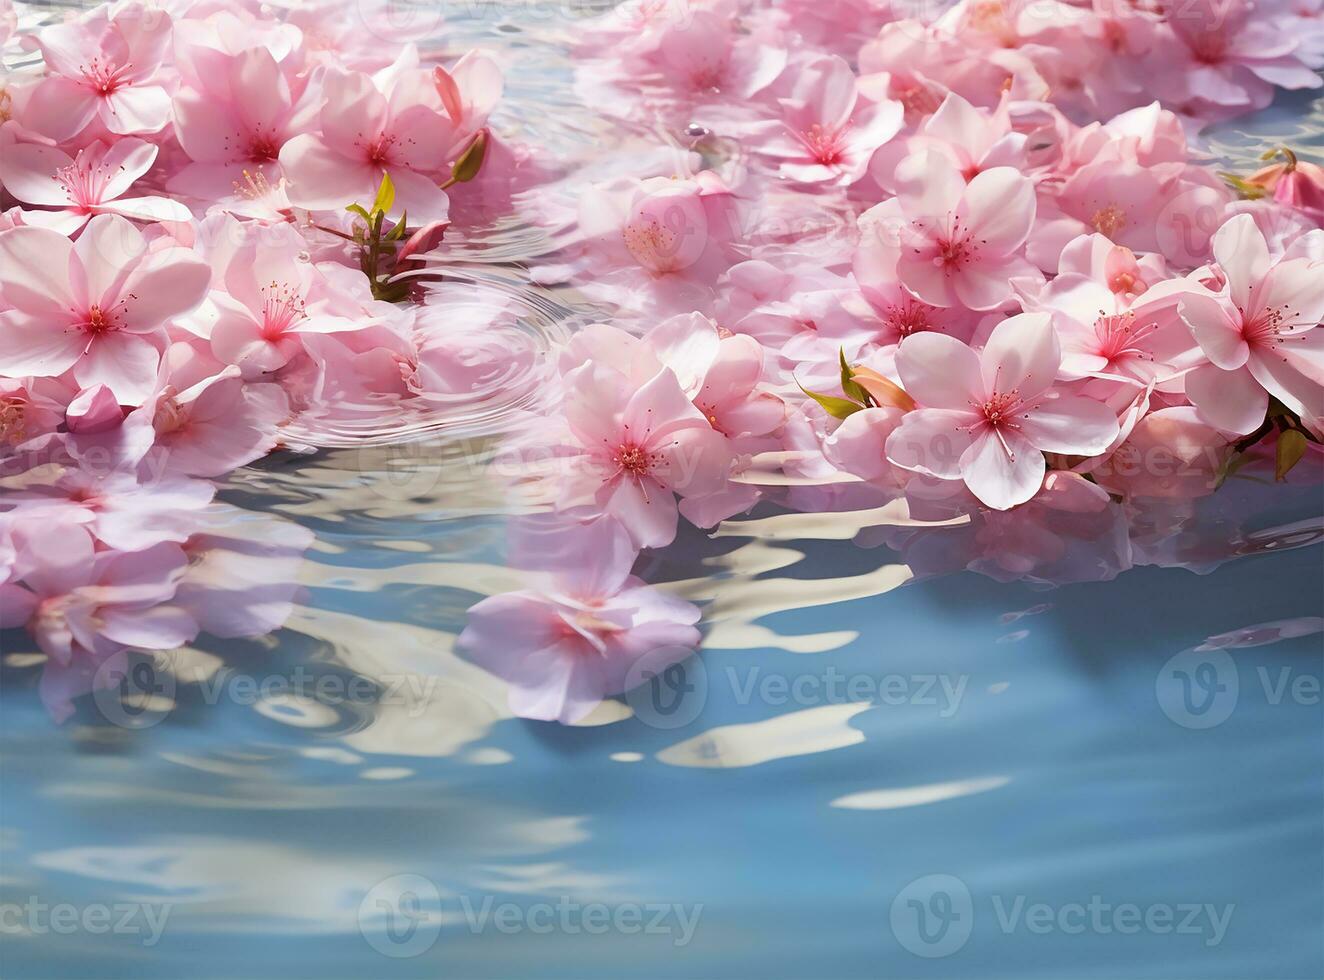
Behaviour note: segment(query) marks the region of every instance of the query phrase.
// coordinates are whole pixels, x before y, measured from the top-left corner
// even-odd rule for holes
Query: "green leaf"
[[[383,171],[382,178],[371,210],[375,213],[386,213],[390,211],[395,199],[395,190],[388,172]]]
[[[407,225],[407,211],[403,211],[400,220],[395,224],[389,233],[385,236],[385,240],[390,241],[395,241],[403,238]]]
[[[363,218],[364,221],[370,223],[371,217],[368,212],[360,205],[356,203],[346,207],[346,211],[357,215]]]
[[[1247,199],[1258,199],[1265,196],[1265,188],[1250,183],[1237,175],[1226,172],[1219,172],[1219,176],[1235,191]]]
[[[799,385],[802,391],[817,402],[828,414],[836,418],[844,420],[854,413],[862,410],[863,406],[848,400],[818,393],[809,390]]]
[[[483,129],[478,132],[474,139],[452,166],[452,183],[463,183],[471,180],[478,175],[485,159],[488,141],[487,129]]]
[[[839,349],[841,387],[844,394],[850,399],[866,407],[870,405],[871,399],[867,391],[858,383],[852,380],[852,373],[844,354],[844,348]]]
[[[1280,433],[1277,441],[1275,461],[1275,480],[1282,483],[1288,474],[1304,456],[1307,446],[1307,439],[1303,433],[1295,429],[1290,429]]]

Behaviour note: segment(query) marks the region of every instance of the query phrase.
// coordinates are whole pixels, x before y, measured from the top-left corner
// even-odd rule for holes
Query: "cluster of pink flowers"
[[[697,647],[699,610],[630,575],[641,550],[668,546],[683,519],[705,529],[765,501],[796,510],[904,509],[906,522],[861,539],[894,547],[917,572],[962,567],[1041,582],[1105,576],[1182,548],[1175,531],[1237,466],[1260,466],[1279,479],[1317,472],[1324,426],[1324,171],[1286,151],[1257,174],[1220,176],[1197,148],[1203,125],[1268,105],[1276,89],[1319,88],[1324,49],[1319,0],[1190,0],[1182,4],[965,0],[932,11],[874,0],[758,4],[729,0],[630,0],[577,31],[577,92],[612,125],[634,134],[526,198],[560,249],[531,272],[539,284],[571,286],[604,315],[556,350],[501,457],[538,513],[513,523],[509,561],[530,574],[530,588],[477,603],[459,646],[509,683],[514,711],[569,722]],[[534,165],[487,126],[504,84],[490,54],[427,52],[373,35],[372,3],[272,8],[252,0],[116,1],[33,31],[17,31],[8,0],[0,0],[0,48],[31,64],[0,78],[0,628],[27,626],[48,658],[42,690],[58,715],[130,651],[174,648],[205,630],[225,637],[274,629],[294,596],[288,580],[245,581],[243,557],[296,555],[307,536],[226,537],[211,481],[276,449],[307,446],[307,419],[367,418],[411,400],[452,402],[511,374],[502,309],[439,277],[437,247],[466,204],[508,206]],[[1133,518],[1159,500],[1167,520]]]
[[[300,416],[379,411],[384,402],[450,394],[445,386],[498,368],[494,351],[475,361],[470,341],[434,337],[434,296],[423,255],[438,244],[449,220],[448,184],[463,196],[511,162],[485,125],[502,92],[502,74],[489,55],[475,51],[457,59],[434,54],[426,68],[413,45],[386,44],[348,22],[342,7],[300,8],[282,19],[257,2],[114,2],[17,35],[13,7],[0,0],[0,45],[25,67],[0,76],[0,584],[0,628],[27,627],[46,656],[41,693],[56,716],[68,715],[73,695],[116,682],[128,650],[172,650],[199,635],[240,636],[269,632],[288,616],[294,591],[293,563],[312,537],[298,526],[278,525],[249,540],[211,481],[280,447],[300,448],[285,432]]]
[[[1282,478],[1305,457],[1316,480],[1324,427],[1324,186],[1319,169],[1294,157],[1243,179],[1222,178],[1193,147],[1204,124],[1269,104],[1275,88],[1319,88],[1324,39],[1319,2],[1074,3],[961,0],[926,20],[875,0],[769,5],[720,0],[674,3],[634,0],[604,16],[580,37],[577,87],[585,101],[636,130],[635,141],[544,193],[543,218],[568,244],[537,276],[544,282],[568,282],[611,312],[611,322],[580,332],[561,354],[559,407],[509,446],[554,504],[561,579],[540,558],[523,566],[546,577],[534,590],[477,604],[461,646],[512,684],[511,707],[524,716],[573,721],[642,676],[627,669],[642,646],[668,650],[653,666],[683,658],[696,609],[645,601],[625,572],[639,550],[670,544],[680,516],[704,529],[765,499],[796,510],[856,510],[902,500],[911,519],[860,539],[892,546],[918,573],[967,567],[1006,579],[1100,578],[1161,557],[1229,470],[1248,461]],[[581,581],[587,561],[617,570]]]

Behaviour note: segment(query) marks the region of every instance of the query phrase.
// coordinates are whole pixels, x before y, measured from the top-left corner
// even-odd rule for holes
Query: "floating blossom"
[[[213,198],[258,180],[273,182],[280,179],[277,163],[284,145],[294,136],[313,130],[321,103],[316,88],[309,88],[306,78],[282,67],[266,48],[251,48],[231,54],[200,47],[192,49],[206,70],[197,73],[197,79],[182,87],[173,98],[174,129],[182,149],[193,163],[174,176],[172,187],[203,198]]]
[[[438,184],[438,175],[455,148],[456,125],[442,106],[429,74],[415,67],[418,55],[409,48],[393,68],[371,76],[357,72],[329,70],[322,83],[325,101],[320,113],[320,134],[302,134],[286,142],[278,155],[288,181],[287,194],[296,206],[313,210],[340,210],[350,203],[371,203],[384,173],[389,175],[396,191],[389,217],[398,219],[405,211],[415,224],[446,220],[449,200]]]
[[[188,560],[177,544],[161,543],[137,552],[95,551],[89,533],[75,523],[55,522],[42,527],[39,538],[20,521],[14,523],[9,534],[16,547],[15,570],[23,583],[0,584],[0,628],[26,626],[48,658],[41,680],[41,696],[58,722],[72,713],[71,696],[109,683],[114,671],[106,667],[107,661],[129,649],[170,650],[189,642],[198,634],[198,624],[186,611],[171,602]]]
[[[1013,277],[1036,275],[1033,268],[1020,253],[1032,227],[1035,213],[1034,189],[1029,180],[1011,168],[1001,167],[981,172],[967,184],[947,158],[931,151],[908,158],[897,170],[898,198],[873,211],[875,234],[898,236],[896,270],[899,281],[920,299],[936,307],[963,305],[976,311],[996,308],[1011,298]]]
[[[56,376],[70,370],[80,387],[104,383],[125,404],[138,404],[151,390],[161,355],[160,331],[168,320],[194,309],[203,298],[211,277],[207,266],[179,247],[149,251],[146,239],[131,223],[116,215],[99,215],[91,219],[76,243],[49,229],[22,227],[0,233],[0,298],[13,308],[0,313],[0,370],[11,375]]]
[[[1028,500],[1038,491],[1046,470],[1043,452],[1090,456],[1107,449],[1119,432],[1116,416],[1106,406],[1087,398],[1064,394],[1053,386],[1062,359],[1058,341],[1047,315],[1022,314],[1000,322],[980,354],[951,337],[935,333],[916,334],[901,344],[895,361],[905,390],[918,404],[887,439],[887,458],[900,467],[943,480],[961,480],[983,504],[1002,511]]]
[[[676,492],[688,498],[721,490],[732,459],[726,441],[686,397],[671,369],[663,369],[639,388],[618,371],[589,363],[571,372],[564,380],[569,393],[564,416],[572,439],[570,500],[577,503],[586,497],[622,522],[640,547],[660,547],[674,539],[677,523]]]
[[[838,56],[814,58],[791,69],[796,79],[788,97],[779,100],[782,117],[775,130],[755,144],[761,152],[777,160],[778,173],[794,180],[810,183],[851,183],[862,177],[875,151],[899,131],[904,120],[901,103],[889,100],[874,104],[858,96],[855,77],[848,64]]]
[[[1249,215],[1237,215],[1221,227],[1214,237],[1214,254],[1227,285],[1219,294],[1207,290],[1191,292],[1181,298],[1180,312],[1209,363],[1190,372],[1185,379],[1186,395],[1208,421],[1233,433],[1249,433],[1264,421],[1270,393],[1318,431],[1324,431],[1324,298],[1324,261],[1302,258],[1272,260],[1265,238]]]
[[[699,609],[642,582],[629,574],[636,555],[628,533],[613,518],[601,517],[581,525],[571,525],[560,537],[562,559],[544,587],[493,596],[470,607],[468,624],[458,639],[458,646],[471,660],[509,682],[510,708],[519,716],[570,723],[580,720],[609,695],[616,694],[690,655],[699,642]],[[585,561],[565,560],[566,555],[583,555]]]
[[[120,134],[157,133],[169,122],[170,98],[157,73],[170,47],[172,20],[163,10],[135,3],[120,6],[106,5],[95,8],[77,19],[40,30],[35,39],[50,73],[36,84],[26,102],[24,118],[29,126],[58,141],[73,138],[95,123],[108,132]]]
[[[155,195],[127,198],[123,196],[138,179],[148,172],[157,156],[159,148],[138,138],[124,138],[109,144],[98,140],[81,150],[73,159],[56,147],[34,144],[16,144],[6,148],[0,160],[0,184],[20,202],[47,210],[24,210],[24,224],[47,228],[73,237],[95,214],[115,214],[135,220],[188,222],[192,216],[188,208],[178,201]]]
[[[223,289],[213,290],[209,298],[217,313],[208,335],[213,352],[222,363],[237,365],[249,379],[279,369],[304,349],[304,337],[313,334],[346,332],[358,329],[360,325],[350,318],[330,312],[335,295],[308,260],[298,258],[305,245],[291,226],[276,226],[261,235],[251,235],[234,251],[219,278]]]

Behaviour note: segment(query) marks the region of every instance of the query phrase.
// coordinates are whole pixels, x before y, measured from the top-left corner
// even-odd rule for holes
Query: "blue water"
[[[1110,580],[1044,589],[962,573],[907,582],[901,556],[767,508],[712,539],[691,530],[639,569],[704,606],[705,652],[678,673],[570,728],[510,718],[500,686],[452,652],[466,607],[519,581],[503,564],[505,506],[499,487],[443,429],[409,444],[274,458],[230,478],[223,499],[307,526],[318,538],[300,574],[307,591],[288,627],[263,641],[209,641],[168,657],[157,696],[116,715],[86,698],[68,724],[53,725],[35,693],[39,667],[21,633],[0,634],[0,974],[5,977],[1004,978],[1303,978],[1324,976],[1324,636],[1310,620],[1324,614],[1320,484],[1261,488],[1249,527],[1215,523],[1188,532],[1211,548],[1207,575],[1179,567],[1135,567]],[[534,56],[512,77],[510,119],[531,130],[571,124],[520,111],[521,100],[557,102],[555,43],[489,17],[480,29]],[[1243,162],[1283,138],[1319,145],[1319,109],[1290,98],[1262,118],[1221,128],[1215,148]],[[400,458],[422,480],[399,487]],[[1279,529],[1305,518],[1316,529],[1293,535]],[[504,226],[495,238],[532,245]]]

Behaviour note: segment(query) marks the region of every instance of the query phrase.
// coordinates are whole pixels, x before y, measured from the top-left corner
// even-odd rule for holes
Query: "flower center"
[[[280,148],[280,142],[274,131],[263,132],[259,131],[250,136],[248,150],[249,162],[258,163],[272,162],[278,159]]]
[[[103,164],[94,168],[88,165],[80,154],[78,159],[69,165],[56,169],[55,178],[64,188],[72,204],[82,208],[101,203],[102,191],[108,171]]]
[[[1108,283],[1110,290],[1116,294],[1123,295],[1138,295],[1146,290],[1146,284],[1133,274],[1129,272],[1121,272],[1109,278]]]
[[[824,127],[816,122],[808,131],[797,135],[815,161],[824,166],[840,163],[844,155],[844,131]]]
[[[91,305],[86,314],[86,319],[82,328],[91,340],[122,327],[121,316],[123,309],[131,299],[136,299],[135,295],[131,294],[113,306],[105,308],[98,304]]]
[[[990,428],[998,440],[1009,461],[1015,462],[1016,457],[1007,440],[1006,430],[1019,430],[1022,420],[1028,417],[1028,410],[1031,406],[1022,399],[1018,387],[1005,392],[994,391],[986,396],[984,402],[970,402],[978,419],[968,428],[972,431],[985,427]]]
[[[80,71],[86,85],[102,96],[108,96],[129,83],[127,77],[133,66],[128,63],[122,66],[103,61],[98,57],[93,57],[87,65],[80,65]]]
[[[971,263],[976,260],[979,254],[979,243],[972,238],[969,230],[959,217],[948,214],[948,230],[938,235],[935,242],[936,250],[933,260],[934,265],[943,268],[945,272],[950,272],[961,266]],[[923,222],[916,222],[916,226],[923,229]]]
[[[384,133],[378,135],[375,139],[362,145],[368,162],[374,165],[385,166],[391,164],[394,153],[394,147],[397,142],[396,136]]]
[[[1127,216],[1125,211],[1116,204],[1110,204],[1095,211],[1089,221],[1095,230],[1110,238],[1127,225]]]
[[[633,443],[624,443],[617,448],[613,458],[616,464],[622,472],[636,479],[647,476],[654,461],[654,457],[643,448]]]
[[[180,405],[172,389],[168,390],[167,394],[159,400],[153,418],[153,426],[159,436],[174,433],[186,427],[189,422],[188,412]]]
[[[674,271],[681,243],[680,235],[675,231],[662,225],[657,219],[650,217],[641,217],[625,225],[623,235],[626,248],[640,264],[657,271]]]
[[[1214,31],[1204,31],[1196,39],[1188,41],[1195,59],[1203,64],[1214,65],[1221,63],[1225,58],[1227,46],[1227,40],[1221,33]]]
[[[1245,313],[1239,309],[1242,319],[1241,334],[1249,346],[1264,347],[1282,343],[1290,333],[1291,322],[1297,314],[1290,313],[1288,305],[1263,309],[1252,318],[1247,319]]]
[[[937,111],[940,105],[940,99],[926,86],[917,82],[900,90],[896,95],[897,100],[901,102],[906,111],[913,115],[929,115]]]
[[[1153,334],[1159,328],[1156,321],[1137,324],[1135,313],[1130,311],[1120,314],[1106,314],[1100,311],[1100,315],[1094,324],[1098,355],[1105,358],[1111,363],[1127,357],[1140,357],[1153,361],[1154,355],[1141,346],[1141,341]]]
[[[0,398],[0,441],[15,447],[23,441],[26,435],[25,403],[17,398]]]
[[[881,318],[884,324],[901,338],[907,337],[914,333],[934,329],[927,316],[932,308],[910,299],[905,299],[898,303],[888,305],[883,312]]]
[[[237,180],[232,182],[235,193],[240,197],[248,200],[257,201],[272,193],[273,189],[262,171],[251,172],[244,168],[242,172],[242,181]]]
[[[282,337],[291,326],[306,317],[306,310],[301,296],[293,289],[285,284],[273,281],[262,288],[263,304],[263,320],[261,328],[262,336],[269,341],[275,341]]]

